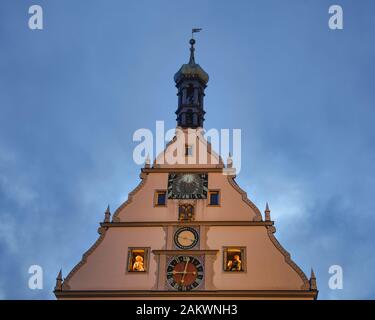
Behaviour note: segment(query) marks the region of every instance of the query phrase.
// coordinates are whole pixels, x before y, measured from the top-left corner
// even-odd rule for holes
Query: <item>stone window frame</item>
[[[219,189],[209,189],[207,195],[207,206],[212,207],[221,207],[221,190]],[[218,194],[218,204],[210,204],[211,197],[211,193],[213,192],[217,192]]]
[[[223,255],[222,266],[223,272],[228,273],[234,273],[234,274],[238,273],[242,273],[247,272],[247,261],[246,246],[243,246],[234,245],[230,246],[224,246],[222,247],[223,251]],[[227,253],[228,249],[239,249],[241,252],[241,266],[242,270],[238,271],[233,271],[227,270],[226,265],[227,267]]]
[[[151,248],[149,247],[128,247],[127,256],[127,264],[125,269],[127,274],[147,274],[149,271],[149,265]],[[144,250],[144,255],[143,259],[144,267],[145,271],[135,271],[129,270],[132,265],[130,260],[132,256],[132,252],[136,250]]]
[[[184,153],[185,157],[193,157],[194,155],[194,147],[193,143],[192,145],[185,144],[185,149]],[[190,149],[190,153],[189,151]]]
[[[168,199],[167,190],[165,189],[159,189],[154,191],[154,207],[167,207]],[[161,193],[165,193],[165,204],[161,205],[158,204],[158,195]]]

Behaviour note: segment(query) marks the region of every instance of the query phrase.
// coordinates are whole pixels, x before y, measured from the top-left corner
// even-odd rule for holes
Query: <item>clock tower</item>
[[[208,75],[195,61],[195,39],[190,39],[190,61],[182,66],[174,76],[178,97],[176,134],[163,151],[152,163],[147,162],[141,170],[141,181],[112,215],[108,206],[98,230],[99,238],[83,255],[81,260],[64,279],[61,270],[57,277],[54,293],[58,299],[254,299],[316,299],[318,293],[314,272],[308,279],[275,237],[276,229],[267,203],[264,216],[235,181],[236,176],[230,157],[225,165],[220,156],[213,150],[203,134],[205,90],[209,79]]]

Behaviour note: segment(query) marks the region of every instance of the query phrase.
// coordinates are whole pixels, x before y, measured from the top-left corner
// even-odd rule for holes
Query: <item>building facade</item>
[[[176,135],[151,164],[148,160],[140,173],[141,183],[130,193],[128,198],[112,215],[108,208],[98,230],[99,238],[64,279],[59,271],[54,292],[58,299],[316,299],[318,294],[314,272],[309,280],[304,273],[291,259],[290,255],[275,238],[275,229],[267,203],[264,216],[235,181],[235,171],[229,154],[226,165],[203,135],[205,90],[209,76],[195,61],[194,51],[195,39],[190,39],[190,61],[183,65],[175,75],[178,99]]]

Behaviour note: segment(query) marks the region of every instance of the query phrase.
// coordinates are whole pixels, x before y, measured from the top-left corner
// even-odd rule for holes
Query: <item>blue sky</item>
[[[206,128],[242,128],[242,168],[237,180],[262,212],[268,200],[277,229],[276,237],[292,255],[293,260],[309,275],[311,266],[315,270],[321,299],[375,299],[375,258],[373,253],[375,169],[374,89],[375,47],[373,36],[375,32],[375,1],[276,0],[242,1],[132,1],[27,1],[1,0],[0,8],[0,299],[53,299],[54,280],[61,266],[65,276],[97,238],[97,226],[108,203],[114,209],[127,199],[127,194],[138,184],[139,168],[132,160],[132,133],[139,128],[155,128],[155,120],[165,120],[167,129],[175,127],[176,91],[172,76],[188,59],[188,42],[192,26],[205,29],[197,37],[196,60],[210,75],[206,96]],[[28,7],[37,3],[44,8],[44,31],[31,31],[28,27]],[[344,30],[333,31],[328,28],[328,9],[331,4],[340,4],[344,11]],[[33,264],[42,265],[44,272],[44,290],[28,290],[28,267]],[[344,290],[329,290],[328,267],[341,264],[344,272]]]

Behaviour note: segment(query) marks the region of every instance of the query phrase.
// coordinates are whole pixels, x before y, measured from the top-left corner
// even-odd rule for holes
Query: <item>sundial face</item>
[[[189,173],[183,173],[179,174],[175,173],[170,173],[168,180],[168,199],[207,199],[208,183],[208,175],[204,173],[205,174]]]

